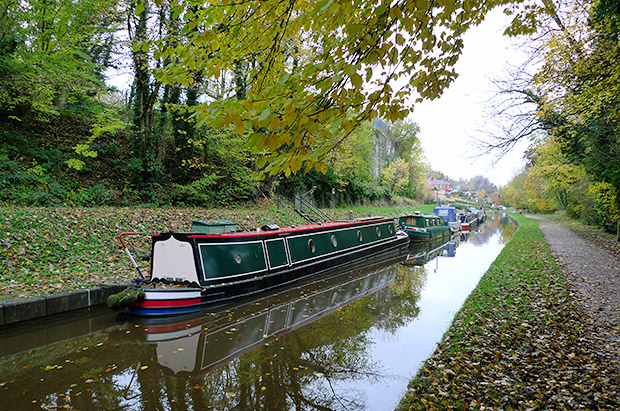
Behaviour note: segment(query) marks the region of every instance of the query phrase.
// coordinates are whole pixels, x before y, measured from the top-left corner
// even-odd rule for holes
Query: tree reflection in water
[[[131,392],[142,392],[142,396],[123,404],[131,408],[139,408],[139,404],[145,401],[165,408],[224,409],[364,409],[365,393],[335,388],[344,381],[357,380],[374,381],[388,377],[368,355],[368,349],[372,343],[365,333],[372,325],[389,329],[411,320],[418,312],[415,302],[422,283],[413,281],[406,269],[396,263],[404,258],[399,256],[386,265],[366,267],[330,276],[259,301],[255,301],[196,320],[192,319],[172,324],[135,324],[130,326],[142,332],[149,356],[142,364],[152,368],[151,372],[140,371]],[[196,354],[188,357],[188,351]]]

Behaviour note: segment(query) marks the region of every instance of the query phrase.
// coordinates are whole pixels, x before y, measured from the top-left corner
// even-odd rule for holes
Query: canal
[[[405,392],[407,383],[432,352],[467,297],[516,229],[505,215],[490,215],[489,220],[466,238],[456,237],[447,242],[413,246],[407,252],[384,261],[369,261],[353,265],[276,292],[189,317],[149,322],[121,318],[106,309],[99,309],[36,327],[1,332],[0,337],[0,410],[44,409],[213,410],[285,410],[289,409],[370,410],[392,410]]]

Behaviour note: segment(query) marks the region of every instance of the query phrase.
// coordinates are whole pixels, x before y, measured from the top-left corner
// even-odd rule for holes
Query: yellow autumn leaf
[[[361,89],[362,83],[362,77],[358,74],[356,73],[351,76],[350,77],[352,85],[357,89]]]
[[[274,116],[269,122],[267,126],[269,130],[274,131],[280,126],[280,121],[278,117],[276,116]]]

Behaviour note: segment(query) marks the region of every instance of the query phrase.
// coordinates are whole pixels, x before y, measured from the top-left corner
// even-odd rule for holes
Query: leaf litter
[[[519,217],[520,229],[493,264],[455,318],[453,324],[436,350],[409,385],[407,392],[398,406],[398,410],[482,410],[486,409],[517,410],[549,409],[558,410],[615,410],[620,408],[619,386],[620,376],[607,348],[601,341],[590,313],[586,312],[569,286],[564,275],[538,227],[537,222]]]

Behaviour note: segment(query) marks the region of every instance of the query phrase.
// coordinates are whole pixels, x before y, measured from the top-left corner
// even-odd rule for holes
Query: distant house
[[[429,179],[426,184],[426,188],[430,190],[436,189],[440,191],[439,192],[444,194],[452,192],[452,188],[451,183],[445,180],[431,179]]]
[[[475,197],[477,196],[477,192],[475,191],[468,190],[464,190],[463,193],[465,196],[470,197],[476,198]]]

